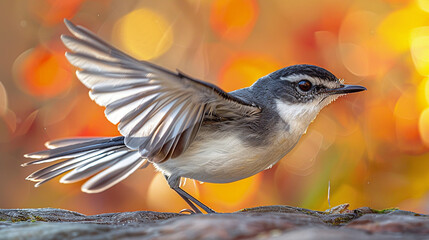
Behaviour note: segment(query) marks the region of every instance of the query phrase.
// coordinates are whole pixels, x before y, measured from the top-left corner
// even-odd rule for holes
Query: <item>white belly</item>
[[[218,137],[210,141],[194,141],[186,152],[177,158],[168,160],[159,164],[154,164],[157,168],[166,174],[190,178],[204,182],[221,183],[232,182],[249,177],[271,166],[281,159],[295,144],[296,140],[291,143],[287,143],[293,141],[275,141],[270,146],[260,147],[253,147],[245,146],[241,140],[233,136],[227,136],[220,138]]]

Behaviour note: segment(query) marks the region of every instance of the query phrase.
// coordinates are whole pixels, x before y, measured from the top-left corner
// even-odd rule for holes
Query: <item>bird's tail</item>
[[[84,183],[81,188],[83,192],[92,193],[96,193],[106,190],[127,177],[136,170],[141,167],[147,167],[147,159],[141,157],[138,151],[132,150],[128,148],[124,145],[124,137],[106,137],[102,138],[80,138],[62,139],[49,142],[45,144],[48,150],[23,155],[26,157],[36,159],[36,160],[22,164],[24,166],[46,163],[55,161],[59,162],[34,172],[25,179],[36,182],[35,188],[55,177],[67,172],[60,180],[61,183],[71,183],[79,181],[92,176],[89,180]]]

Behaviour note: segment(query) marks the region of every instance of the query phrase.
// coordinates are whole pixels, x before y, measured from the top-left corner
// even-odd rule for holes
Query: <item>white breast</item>
[[[222,183],[232,182],[249,177],[273,165],[285,155],[295,143],[288,141],[274,141],[271,146],[259,147],[253,147],[247,146],[236,136],[230,134],[232,133],[226,133],[222,137],[218,133],[216,138],[207,137],[208,141],[195,141],[185,153],[177,158],[169,160],[160,164],[155,164],[158,169],[164,172],[164,174],[185,177],[195,179],[203,182]]]

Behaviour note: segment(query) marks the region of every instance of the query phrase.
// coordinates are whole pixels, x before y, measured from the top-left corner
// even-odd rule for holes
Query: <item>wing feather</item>
[[[235,97],[225,92],[216,86],[187,76],[180,72],[173,72],[147,62],[137,60],[111,46],[86,29],[80,26],[76,26],[65,19],[66,24],[73,36],[62,36],[63,43],[73,52],[66,53],[67,59],[78,68],[77,75],[84,85],[91,89],[90,96],[97,104],[106,107],[105,114],[109,121],[118,125],[119,132],[125,137],[124,142],[129,149],[137,150],[143,156],[154,162],[161,162],[178,156],[184,152],[192,142],[197,134],[204,119],[213,115],[220,119],[230,119],[248,117],[259,113],[260,109],[249,101]],[[128,167],[122,169],[126,172],[134,168],[136,162],[130,162]],[[89,183],[85,187],[90,191],[95,188]],[[113,179],[105,182],[117,181]],[[97,189],[104,187],[97,185]]]
[[[150,74],[147,74],[142,76],[141,73],[137,76],[135,75],[122,73],[106,72],[96,72],[87,70],[83,70],[81,71],[76,71],[76,75],[80,80],[86,87],[90,88],[96,84],[99,83],[107,83],[118,84],[118,82],[127,81],[130,79],[134,80],[135,79],[139,79],[143,80],[145,79],[149,79]]]

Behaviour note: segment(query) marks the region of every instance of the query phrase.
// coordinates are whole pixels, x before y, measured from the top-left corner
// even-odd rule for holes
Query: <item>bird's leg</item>
[[[179,196],[183,198],[189,206],[193,209],[194,213],[202,213],[189,199],[182,195],[174,188],[171,189],[175,190],[179,195]]]
[[[208,213],[216,213],[215,211],[208,207],[198,200],[188,193],[182,189],[180,187],[180,177],[172,176],[165,176],[171,188],[177,192],[188,204],[193,210],[196,213],[202,213],[198,207],[199,207]],[[197,206],[194,205],[196,204]]]
[[[216,213],[216,212],[201,202],[185,191],[179,187],[176,187],[172,189],[175,190],[193,209],[196,213],[200,213],[202,212],[198,210],[193,203],[194,203],[201,208],[207,213]],[[196,208],[198,211],[198,212],[194,209]]]

